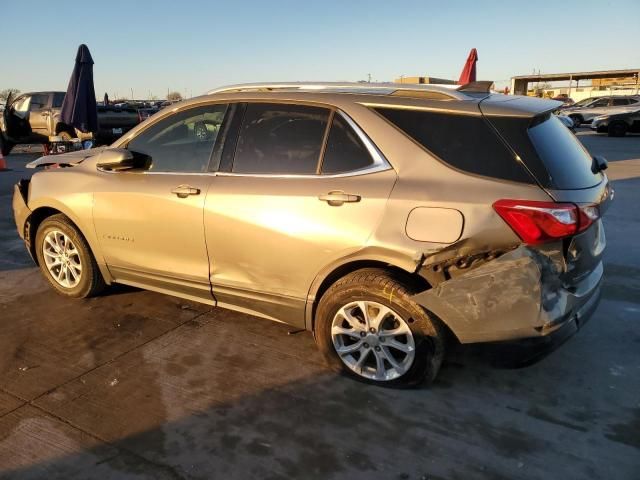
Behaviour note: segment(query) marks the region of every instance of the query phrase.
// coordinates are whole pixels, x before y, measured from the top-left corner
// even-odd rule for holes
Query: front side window
[[[35,94],[31,97],[31,101],[29,109],[30,111],[34,111],[41,110],[47,107],[48,101],[48,95],[44,94]]]
[[[223,121],[227,105],[219,104],[193,108],[173,114],[159,121],[141,133],[130,141],[127,147],[130,151],[151,157],[151,171],[168,172],[207,172],[211,153]]]
[[[334,117],[331,127],[321,169],[321,173],[326,174],[335,174],[353,171],[365,168],[373,163],[371,156],[363,143],[354,130],[350,127],[345,119],[337,113]]]
[[[324,108],[301,105],[256,103],[248,105],[239,132],[232,169],[233,173],[256,174],[316,174],[330,110]]]
[[[589,104],[589,108],[595,108],[604,107],[608,106],[609,100],[610,99],[602,99],[596,101],[590,105]]]

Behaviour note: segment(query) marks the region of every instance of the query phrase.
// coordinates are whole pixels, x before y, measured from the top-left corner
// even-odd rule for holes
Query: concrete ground
[[[401,391],[371,387],[331,374],[324,368],[309,333],[290,334],[286,326],[149,292],[120,287],[101,297],[83,301],[64,300],[47,288],[37,269],[32,266],[15,232],[10,209],[12,183],[28,173],[22,167],[34,155],[18,154],[7,158],[11,172],[0,172],[0,478],[142,478],[467,479],[638,479],[640,473],[640,137],[610,138],[582,130],[578,136],[591,151],[611,159],[610,175],[615,181],[616,199],[606,218],[608,241],[604,298],[592,321],[563,347],[530,368],[511,370],[494,367],[483,347],[459,347],[449,355],[437,382],[429,389]]]

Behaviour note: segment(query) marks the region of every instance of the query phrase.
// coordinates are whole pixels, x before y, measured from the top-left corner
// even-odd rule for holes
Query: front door
[[[231,172],[220,172],[208,192],[205,208],[205,226],[208,249],[211,253],[211,282],[218,304],[297,325],[303,326],[305,301],[312,281],[325,266],[363,248],[379,221],[396,178],[395,174],[346,116],[320,107],[280,104],[248,104],[238,135]]]
[[[29,122],[31,129],[31,139],[35,142],[43,142],[48,141],[51,111],[50,102],[52,94],[44,93],[36,93],[31,95],[31,99],[29,105]]]
[[[179,111],[154,123],[131,140],[126,147],[136,154],[150,156],[152,166],[148,171],[102,172],[95,190],[94,209],[94,223],[107,265],[116,281],[172,293],[202,301],[213,302],[209,280],[209,265],[204,233],[203,214],[204,202],[213,177],[208,171],[210,157],[226,110],[226,105],[208,105]]]

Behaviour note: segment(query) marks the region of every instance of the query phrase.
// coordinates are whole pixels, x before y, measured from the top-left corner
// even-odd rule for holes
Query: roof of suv
[[[230,97],[238,100],[245,99],[284,99],[317,101],[321,98],[329,103],[347,100],[369,106],[409,108],[428,108],[468,114],[480,114],[479,106],[482,102],[482,114],[523,117],[530,117],[553,110],[561,106],[562,102],[535,98],[491,93],[490,88],[493,82],[481,81],[463,85],[436,85],[385,83],[296,82],[255,83],[232,85],[210,90],[207,95]]]

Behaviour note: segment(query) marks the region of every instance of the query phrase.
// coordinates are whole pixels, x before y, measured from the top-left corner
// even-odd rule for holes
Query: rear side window
[[[255,103],[257,104],[248,104],[239,134],[234,158],[232,171],[236,173],[275,174],[316,174],[329,115],[329,111],[323,108],[300,105]]]
[[[322,165],[321,173],[326,174],[335,174],[353,171],[365,168],[372,164],[373,161],[368,151],[354,130],[350,127],[345,119],[337,113],[334,117],[329,135]]]
[[[504,145],[487,122],[480,116],[463,115],[426,111],[378,108],[375,110],[425,148],[444,162],[460,170],[478,175],[525,183],[532,183],[533,179],[516,159],[512,152]]]

